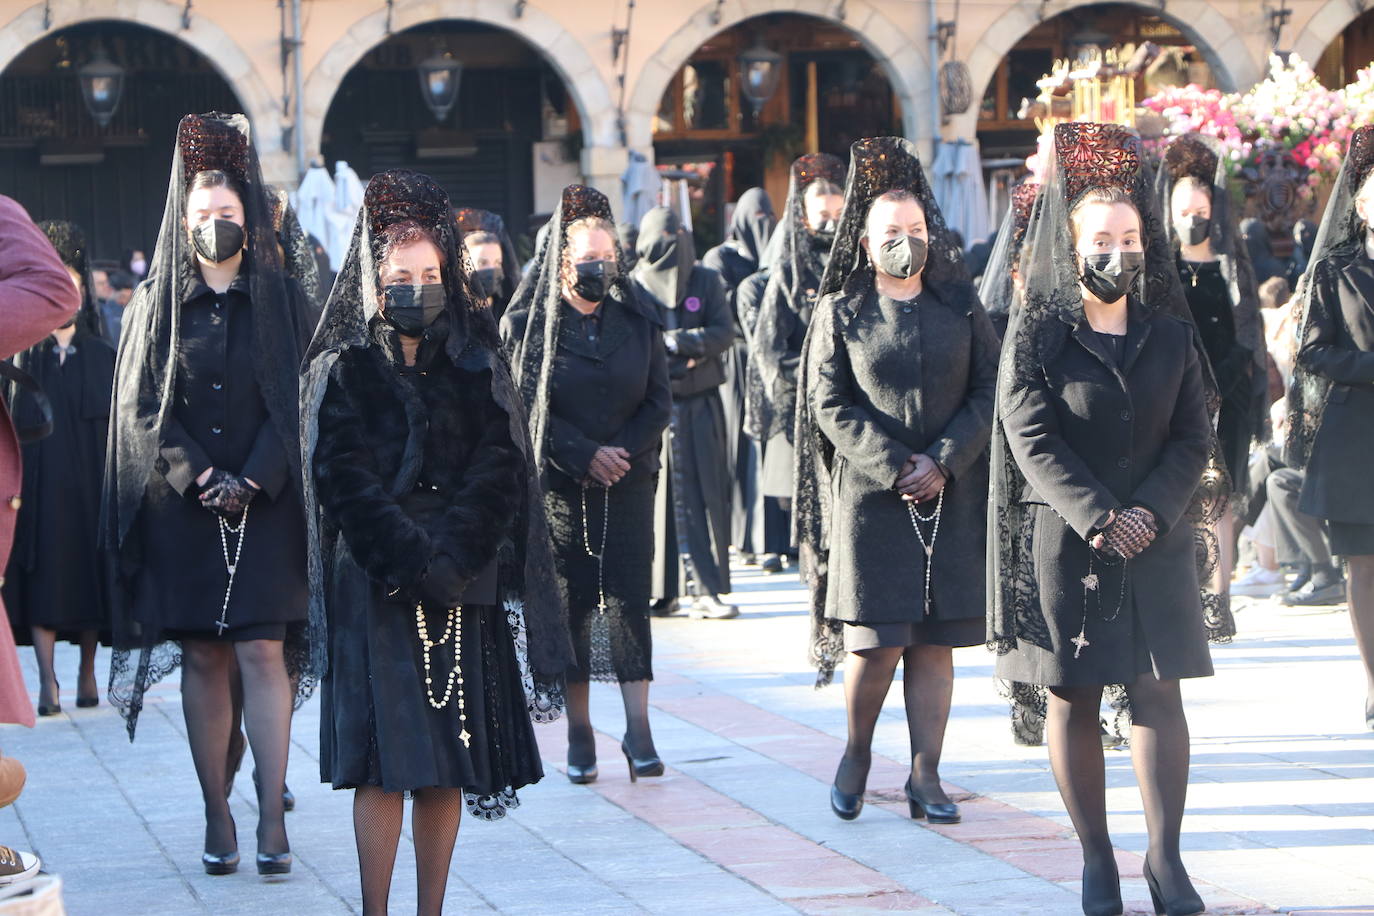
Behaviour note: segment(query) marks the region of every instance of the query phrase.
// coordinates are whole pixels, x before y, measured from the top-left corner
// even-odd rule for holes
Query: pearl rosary
[[[459,739],[469,748],[471,736],[466,729],[466,716],[464,692],[464,680],[460,669],[462,629],[461,606],[448,610],[443,636],[436,641],[430,639],[423,604],[417,603],[415,610],[417,632],[422,648],[425,689],[430,705],[437,710],[446,709],[457,685],[458,713],[460,728]],[[447,677],[442,700],[436,700],[433,692],[430,653],[432,649],[445,645],[451,637],[453,641],[454,664]]]

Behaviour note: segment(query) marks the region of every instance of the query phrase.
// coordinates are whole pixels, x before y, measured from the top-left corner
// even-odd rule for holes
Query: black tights
[[[580,766],[589,766],[596,761],[594,733],[590,715],[589,701],[590,685],[588,681],[570,681],[566,684],[568,736],[568,763]],[[638,680],[619,684],[626,717],[625,743],[636,758],[643,759],[657,756],[649,723],[648,706],[649,680]]]
[[[413,792],[412,828],[417,870],[417,916],[437,916],[441,913],[452,855],[465,803],[462,789],[430,787]],[[354,806],[355,837],[359,859],[364,916],[384,916],[387,912],[390,888],[404,813],[404,793],[387,791],[375,786],[364,786],[355,789]]]
[[[1346,556],[1348,568],[1348,590],[1349,612],[1356,643],[1364,666],[1367,682],[1366,707],[1366,720],[1374,720],[1374,555]]]
[[[40,693],[39,702],[43,705],[56,705],[59,701],[58,679],[55,672],[54,656],[57,634],[55,630],[33,625],[31,633],[39,675]],[[95,674],[95,661],[97,634],[95,630],[87,630],[80,633],[80,658],[78,674],[77,692],[78,698],[98,697],[98,687]]]
[[[226,795],[227,761],[233,725],[231,674],[235,661],[242,673],[243,715],[259,778],[257,844],[260,853],[275,854],[290,851],[285,828],[282,794],[289,748],[292,695],[280,641],[258,640],[233,643],[183,640],[182,702],[189,743],[203,795],[206,821],[205,852],[224,855],[238,849],[235,829]]]
[[[913,786],[925,801],[940,805],[950,801],[940,785],[939,766],[952,697],[953,681],[952,651],[949,647],[918,645],[917,646],[873,649],[850,653],[846,660],[844,677],[848,720],[848,741],[835,778],[835,784],[843,793],[863,793],[871,763],[871,746],[876,723],[894,676],[898,660],[903,662],[903,688],[912,762],[911,777]]]
[[[1187,790],[1189,762],[1189,733],[1177,680],[1160,680],[1146,673],[1127,686],[1132,714],[1130,745],[1149,836],[1147,859],[1166,899],[1180,898],[1192,890],[1180,853],[1180,835]],[[1099,734],[1099,710],[1103,687],[1049,687],[1047,732],[1051,763],[1060,793],[1082,846],[1085,868],[1094,884],[1117,875],[1106,813],[1104,753]]]

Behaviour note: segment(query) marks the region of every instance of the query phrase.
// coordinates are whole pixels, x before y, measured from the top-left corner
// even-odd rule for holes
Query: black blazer
[[[1374,453],[1374,351],[1374,263],[1360,246],[1333,253],[1314,267],[1311,316],[1297,359],[1304,368],[1331,381],[1319,429],[1313,443],[1300,498],[1300,509],[1309,515],[1341,522],[1374,524],[1374,480],[1369,471],[1369,456]]]
[[[609,297],[599,306],[600,324],[595,341],[585,335],[579,315],[565,303],[551,382],[548,433],[548,453],[551,466],[549,486],[570,486],[586,479],[593,454],[603,445],[619,446],[631,454],[631,468],[621,483],[643,478],[658,472],[660,439],[671,418],[672,397],[662,327],[647,315]],[[508,311],[501,322],[504,341],[523,339],[528,311]]]

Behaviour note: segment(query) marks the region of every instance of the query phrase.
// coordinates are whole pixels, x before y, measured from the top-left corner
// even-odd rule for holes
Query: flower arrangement
[[[1295,54],[1287,60],[1272,54],[1267,78],[1244,93],[1223,93],[1194,86],[1170,87],[1143,101],[1141,106],[1162,118],[1165,138],[1196,131],[1218,138],[1228,158],[1228,169],[1233,176],[1254,184],[1273,168],[1276,162],[1295,173],[1297,198],[1305,202],[1313,201],[1324,183],[1334,178],[1340,167],[1351,131],[1374,120],[1374,67],[1359,72],[1355,82],[1337,91],[1323,87],[1310,66]]]

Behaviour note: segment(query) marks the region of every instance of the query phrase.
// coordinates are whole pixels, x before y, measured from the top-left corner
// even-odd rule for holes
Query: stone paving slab
[[[964,810],[963,824],[933,827],[910,819],[901,792],[908,750],[900,688],[895,684],[879,722],[866,808],[858,821],[842,823],[828,811],[827,790],[846,732],[841,681],[820,691],[805,664],[806,616],[796,578],[736,569],[741,618],[731,621],[655,620],[654,729],[669,775],[631,784],[617,746],[624,722],[617,690],[597,685],[591,690],[602,777],[592,786],[572,786],[560,773],[566,744],[561,724],[537,729],[547,777],[521,794],[523,804],[501,823],[463,825],[447,897],[450,912],[621,914],[912,913],[922,916],[1077,913],[1079,853],[1041,748],[1017,747],[1009,739],[1007,710],[992,681],[993,659],[981,648],[956,651],[956,689],[942,775]],[[1217,676],[1184,684],[1194,747],[1184,854],[1212,913],[1374,914],[1374,734],[1363,730],[1361,674],[1344,611],[1283,609],[1264,601],[1239,601],[1240,640],[1214,649]],[[289,879],[268,882],[250,872],[214,879],[200,871],[200,806],[174,677],[151,692],[135,744],[112,709],[77,710],[69,689],[64,713],[31,729],[0,728],[0,744],[31,771],[22,799],[0,812],[0,841],[36,850],[63,881],[72,914],[328,914],[361,912],[349,794],[318,784],[318,703],[310,702],[296,715],[289,779],[299,804],[288,820],[297,864]],[[1107,751],[1109,820],[1116,843],[1128,913],[1151,913],[1140,869],[1146,831],[1127,750]],[[246,862],[251,862],[255,809],[248,761],[231,799]],[[414,857],[407,823],[393,883],[393,913],[415,909]],[[59,673],[76,667],[75,651],[59,648]],[[31,652],[22,651],[31,688],[36,681]]]

